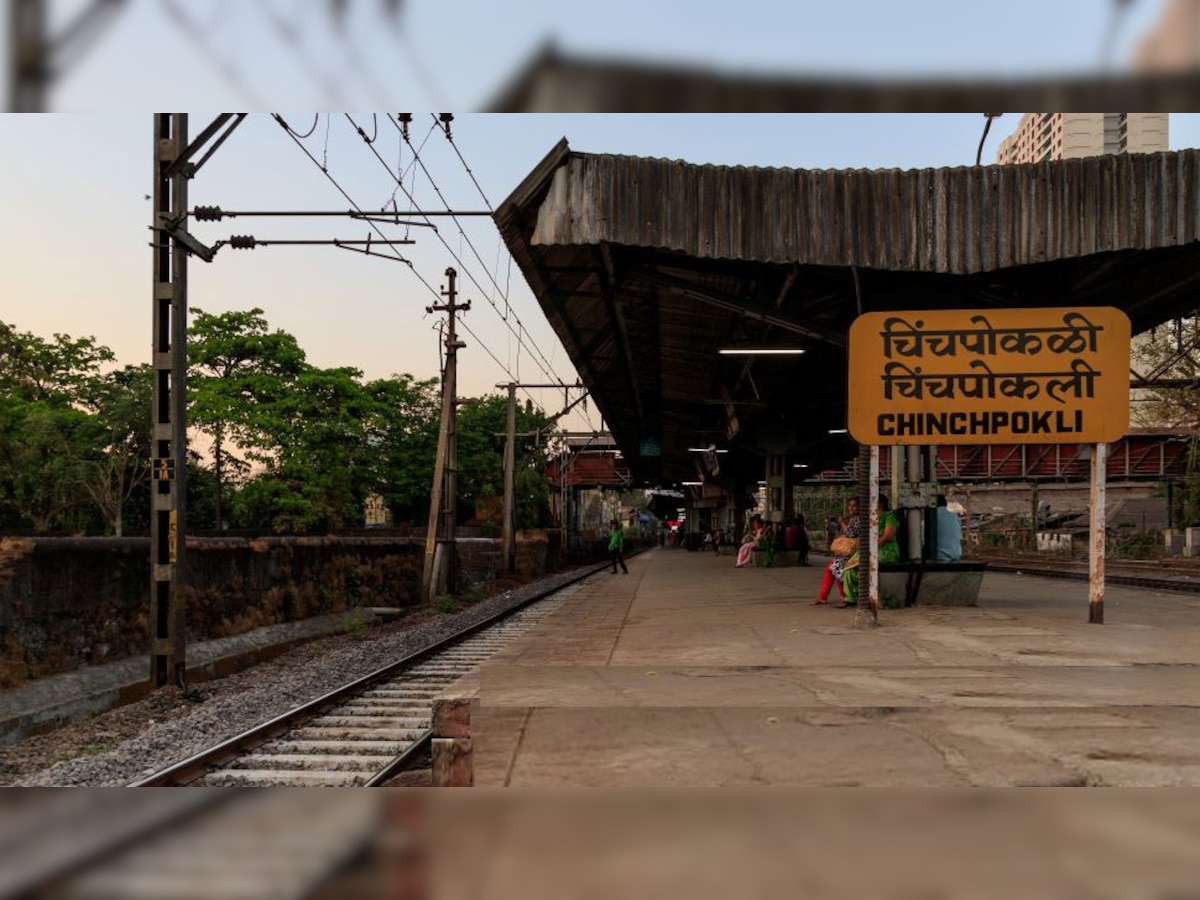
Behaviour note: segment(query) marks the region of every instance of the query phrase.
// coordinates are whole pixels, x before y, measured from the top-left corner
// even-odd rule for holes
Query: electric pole
[[[515,516],[514,503],[516,407],[516,395],[517,385],[511,382],[506,385],[508,394],[507,403],[507,428],[504,461],[504,505],[502,535],[502,546],[503,572],[511,575],[515,570]]]
[[[427,312],[447,312],[448,326],[445,333],[445,361],[442,389],[442,408],[422,575],[422,597],[429,603],[443,591],[451,593],[455,591],[457,561],[455,551],[456,475],[457,456],[456,447],[456,351],[466,345],[457,339],[456,313],[469,311],[471,303],[457,304],[456,269],[446,268],[447,286],[442,292],[449,302],[428,307]]]
[[[502,535],[502,549],[503,571],[512,575],[515,571],[515,450],[516,428],[516,389],[564,389],[564,409],[553,418],[560,419],[587,396],[587,390],[580,384],[571,385],[559,384],[519,384],[512,382],[496,385],[497,388],[506,388],[508,393],[506,440],[504,462],[504,505]],[[570,390],[580,390],[580,397],[573,402],[569,401]]]
[[[214,253],[188,232],[188,182],[246,116],[221,113],[189,143],[187,114],[154,114],[152,245],[152,365],[154,372],[151,440],[153,448],[150,533],[151,617],[150,683],[156,688],[171,684],[185,687],[186,663],[186,615],[183,594],[186,583],[186,553],[187,371],[188,257],[194,254],[210,262]],[[207,152],[195,163],[193,158],[212,143]]]
[[[187,249],[179,236],[168,238],[165,230],[186,220],[188,212],[188,115],[177,114],[155,114],[154,155],[153,336],[154,397],[152,441],[154,446],[151,529],[152,644],[150,681],[157,688],[171,683],[184,687],[186,667],[186,617],[181,593],[184,586],[186,517],[186,407]]]

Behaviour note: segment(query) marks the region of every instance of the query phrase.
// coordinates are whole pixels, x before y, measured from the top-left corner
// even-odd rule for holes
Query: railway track
[[[1200,568],[1192,566],[1165,567],[1156,562],[1134,563],[1127,561],[1115,564],[1110,561],[1106,564],[1105,578],[1106,584],[1187,593],[1200,593]],[[986,562],[990,571],[1017,572],[1028,575],[1086,582],[1088,578],[1087,565],[1065,560],[1051,566],[1046,559],[1023,557],[1005,557],[979,556],[973,561]]]
[[[129,785],[135,787],[188,785],[214,787],[267,786],[345,787],[383,785],[423,756],[429,745],[432,700],[442,689],[459,679],[556,610],[574,584],[608,567],[604,565],[591,568],[571,581],[537,595],[512,608],[310,702]]]

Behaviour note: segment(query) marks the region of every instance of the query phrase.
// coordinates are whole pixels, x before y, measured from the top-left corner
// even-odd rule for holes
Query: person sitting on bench
[[[947,498],[942,494],[938,494],[936,500],[937,504],[936,513],[936,560],[940,562],[956,562],[962,558],[962,526],[960,517],[948,509]]]

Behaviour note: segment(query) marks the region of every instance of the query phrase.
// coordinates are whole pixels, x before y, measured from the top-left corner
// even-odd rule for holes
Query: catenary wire
[[[510,315],[522,330],[526,330],[519,317],[509,309],[502,314],[493,297],[489,297],[488,293],[462,261],[455,256],[466,274],[479,290],[518,341],[523,343],[522,337],[514,330],[508,320]],[[553,365],[537,347],[532,348],[524,347],[540,370],[549,378],[563,382],[562,377],[556,374]],[[447,210],[451,209],[440,189],[433,178],[432,174],[421,158],[419,150],[413,147],[410,139],[408,144],[413,153],[415,163],[419,166],[441,201],[446,206]],[[465,234],[461,224],[456,217],[452,217],[459,229],[460,233],[486,273],[487,265],[480,255],[469,236]],[[403,130],[397,122],[393,120],[389,114],[387,118],[403,137]],[[494,277],[487,273],[498,292],[499,286]],[[453,256],[454,252],[442,237],[443,244]],[[433,123],[438,124],[436,116]]]
[[[296,136],[290,127],[279,113],[271,114],[293,141],[358,213],[364,214],[360,207],[328,170],[327,166],[322,165]],[[481,338],[461,318],[458,322],[510,379],[517,381],[508,368],[498,358]],[[407,265],[430,293],[441,303],[442,294],[420,274],[410,260],[391,247],[395,256]],[[383,240],[387,240],[386,236],[376,224],[368,220],[372,228]],[[524,393],[540,408],[538,401],[525,389]]]
[[[472,281],[485,298],[511,331],[513,327],[500,312],[494,301],[486,296],[487,292],[464,262],[442,235],[438,232],[438,239],[459,265],[464,274]],[[374,146],[368,143],[368,148],[388,173],[390,177],[395,178],[390,168]],[[349,113],[344,113],[345,116],[353,128],[365,139],[364,131]],[[562,382],[562,378],[553,372],[552,366],[548,368],[539,365],[546,377]],[[433,185],[433,180],[427,168],[420,162],[419,156],[415,158],[429,181]],[[400,188],[415,206],[415,198],[402,183],[398,182]],[[462,235],[462,228],[457,217],[453,217],[460,230]],[[438,191],[439,197],[445,202],[440,190],[434,185],[435,190]],[[399,129],[398,125],[388,114],[387,118]],[[415,155],[416,148],[412,147],[411,140],[409,144]],[[527,351],[532,355],[532,351],[526,346]],[[522,341],[520,336],[516,334],[518,341]],[[452,209],[448,205],[446,209]],[[471,242],[467,238],[468,245]]]
[[[511,310],[507,295],[502,291],[497,280],[492,273],[488,271],[487,264],[482,257],[469,236],[465,234],[461,224],[455,217],[455,222],[459,229],[460,233],[465,239],[468,246],[481,266],[491,282],[496,292],[502,295],[505,302],[507,311],[511,313]],[[421,158],[419,152],[414,151],[414,158],[417,164],[424,172],[442,203],[446,206],[447,210],[451,209],[449,204],[438,187],[431,174]],[[535,361],[543,372],[549,376],[554,369],[553,363],[549,360],[541,350],[535,346],[536,354],[531,351],[531,357],[534,357]],[[496,311],[501,317],[507,320],[507,314],[501,314],[494,300],[490,297],[486,297],[487,293],[479,283],[468,271],[468,274],[476,285]],[[490,202],[484,193],[483,198],[490,212],[492,208]],[[431,114],[435,124],[439,124],[439,119]],[[476,181],[476,186],[482,194],[482,190]],[[467,167],[473,181],[475,180],[473,175]],[[539,357],[542,363],[536,362]],[[392,125],[396,126],[395,121]],[[461,153],[459,158],[462,159]],[[463,161],[465,167],[465,160]]]

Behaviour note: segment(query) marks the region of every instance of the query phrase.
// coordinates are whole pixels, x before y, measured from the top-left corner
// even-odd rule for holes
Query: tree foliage
[[[427,518],[440,418],[439,381],[402,374],[369,381],[354,367],[313,367],[294,336],[270,326],[260,308],[213,315],[196,308],[189,330],[188,410],[191,436],[188,465],[188,520],[190,529],[220,528],[223,521],[240,528],[302,534],[362,527],[366,498],[379,494],[397,522],[422,523]],[[93,339],[57,334],[49,341],[0,323],[0,528],[10,531],[146,532],[149,520],[153,369],[147,365],[116,367],[113,352]],[[502,503],[506,396],[494,395],[462,402],[458,419],[458,478],[461,519]],[[546,516],[545,443],[552,422],[528,402],[517,409],[516,490],[518,526],[542,524]]]

